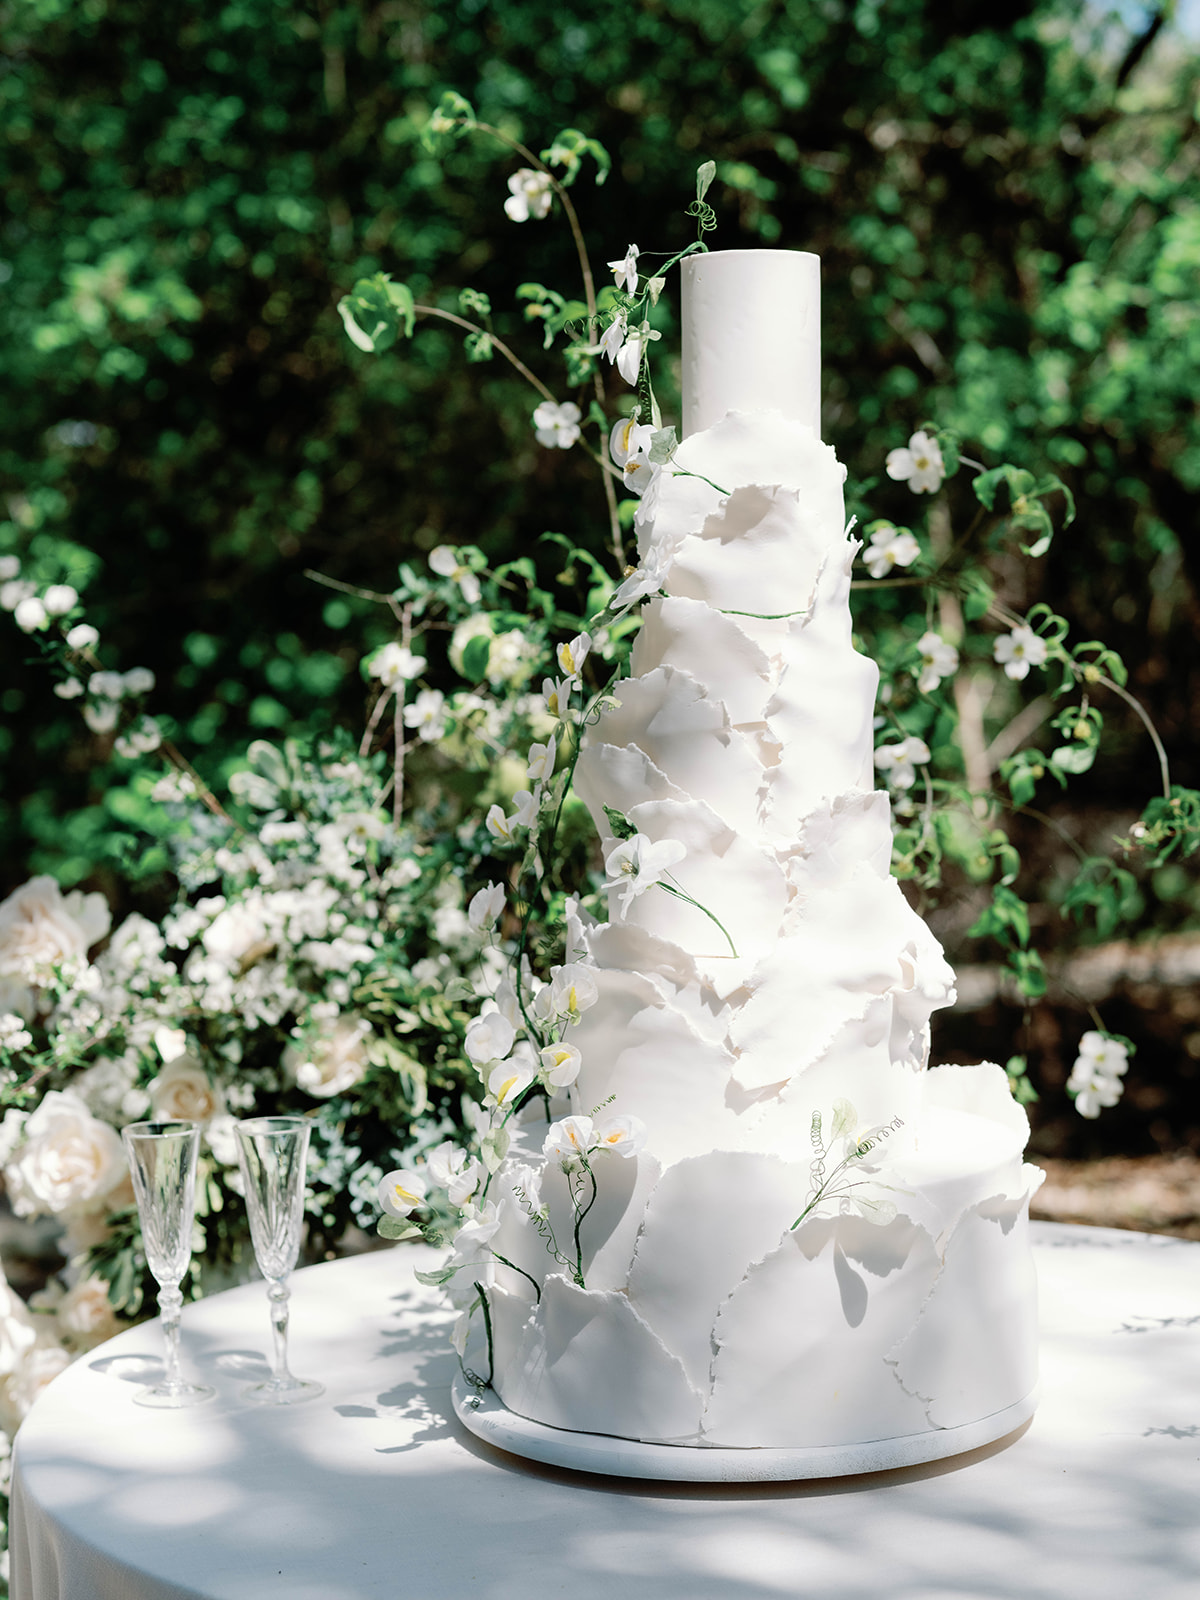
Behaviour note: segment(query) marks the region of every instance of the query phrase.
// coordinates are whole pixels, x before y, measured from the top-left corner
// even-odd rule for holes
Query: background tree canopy
[[[528,552],[554,570],[539,535],[557,529],[604,555],[605,502],[587,461],[534,444],[527,396],[506,367],[465,363],[459,336],[432,325],[382,359],[361,356],[345,339],[335,304],[357,279],[382,269],[449,310],[466,284],[490,296],[499,336],[520,343],[555,392],[568,397],[556,356],[541,357],[513,292],[530,278],[574,292],[572,243],[561,226],[510,223],[502,207],[514,163],[498,145],[466,139],[435,160],[418,137],[444,88],[461,89],[479,116],[539,149],[568,124],[603,142],[615,159],[608,184],[574,189],[594,259],[685,244],[696,166],[716,161],[714,249],[763,245],[817,250],[824,258],[825,430],[875,515],[910,517],[909,491],[880,477],[883,456],[925,418],[960,430],[978,458],[1057,472],[1077,495],[1080,516],[1046,561],[996,570],[1007,603],[1021,612],[1040,597],[1122,653],[1166,743],[1178,783],[1200,783],[1193,738],[1200,555],[1191,505],[1200,479],[1200,222],[1195,48],[1170,26],[1172,7],[1129,8],[1123,22],[1073,0],[597,0],[582,12],[536,0],[233,1],[219,8],[140,0],[0,0],[0,349],[0,553],[18,553],[30,575],[79,587],[117,665],[153,667],[179,743],[218,786],[254,736],[361,716],[360,656],[389,633],[387,613],[306,579],[307,568],[374,590],[393,586],[398,562],[442,543],[478,543],[495,562]],[[4,885],[43,869],[121,901],[157,890],[138,824],[144,803],[108,749],[57,699],[28,639],[1,626]],[[1129,1098],[1134,1142],[1200,1141],[1179,1107],[1200,1039],[1190,992],[1113,1014],[1142,1044],[1143,1089]],[[1059,826],[1090,843],[1113,834],[1153,791],[1157,767],[1136,719],[1114,704],[1087,811],[1046,795]],[[1170,864],[1138,884],[1142,929],[1186,933],[1200,916],[1195,876]],[[948,1044],[1002,1057],[1019,1017],[996,1000],[954,1025]],[[1048,945],[1065,938],[1053,907],[1067,866],[1034,838]],[[1065,1077],[1075,1038],[1047,1006],[1031,1041]],[[939,929],[957,961],[981,959],[965,914],[947,910]]]

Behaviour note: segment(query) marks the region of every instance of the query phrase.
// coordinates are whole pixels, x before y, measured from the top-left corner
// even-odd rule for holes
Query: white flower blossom
[[[612,1150],[623,1157],[630,1158],[638,1154],[645,1144],[647,1133],[646,1125],[634,1115],[610,1115],[595,1125],[594,1140],[596,1148]]]
[[[54,694],[62,700],[71,700],[77,698],[85,693],[84,685],[78,678],[69,678],[54,686]]]
[[[24,1019],[16,1013],[6,1012],[0,1015],[0,1048],[15,1052],[26,1049],[33,1043],[32,1036],[25,1026]]]
[[[84,963],[89,949],[106,936],[111,926],[111,914],[103,894],[74,891],[63,897],[56,880],[46,874],[29,880],[0,903],[0,980],[11,979],[21,984],[43,985],[50,980],[54,965],[64,962]]]
[[[515,222],[523,222],[530,219],[544,219],[550,211],[553,194],[550,174],[529,168],[522,167],[508,179],[509,196],[504,205],[505,214]]]
[[[142,695],[150,692],[155,688],[156,678],[154,672],[150,669],[143,667],[135,667],[122,674],[123,693],[128,696],[133,695]]]
[[[663,588],[673,559],[659,542],[651,543],[640,566],[629,570],[623,581],[614,592],[612,604],[615,611],[627,608],[649,595],[654,594]]]
[[[1128,1068],[1128,1048],[1123,1042],[1090,1029],[1081,1037],[1078,1054],[1067,1083],[1067,1090],[1075,1094],[1075,1109],[1089,1120],[1098,1117],[1100,1109],[1116,1105],[1123,1091],[1122,1079]]]
[[[27,598],[35,596],[37,587],[34,583],[21,579],[14,579],[0,584],[0,608],[13,613],[19,604]]]
[[[535,825],[543,793],[542,787],[538,784],[532,791],[521,789],[513,794],[514,812],[507,819],[510,828],[519,827],[531,828]]]
[[[945,476],[943,457],[937,442],[921,430],[911,436],[907,448],[892,449],[886,459],[886,470],[889,477],[897,481],[906,481],[913,493],[937,492]]]
[[[94,647],[99,641],[99,632],[93,625],[85,623],[79,623],[70,629],[66,636],[66,643],[69,649],[76,651],[84,651]]]
[[[45,626],[48,620],[48,615],[41,599],[33,594],[19,601],[13,611],[14,621],[21,630],[27,633],[39,630]]]
[[[617,423],[610,433],[609,448],[614,462],[622,469],[624,486],[641,497],[651,488],[661,473],[661,465],[650,462],[649,453],[654,443],[655,429],[630,418]]]
[[[49,1091],[25,1123],[23,1144],[4,1170],[5,1182],[17,1216],[86,1214],[106,1210],[109,1198],[126,1177],[127,1171],[121,1139],[110,1126],[93,1117],[82,1100],[71,1092]]]
[[[111,733],[116,727],[120,716],[120,707],[118,702],[111,700],[97,700],[84,705],[82,709],[83,718],[90,731],[98,735]]]
[[[958,650],[943,639],[936,632],[927,631],[918,642],[917,649],[921,663],[919,671],[915,671],[919,690],[928,693],[936,689],[941,680],[957,671],[959,660]]]
[[[543,1154],[548,1160],[557,1159],[565,1171],[579,1163],[586,1158],[593,1145],[594,1126],[591,1117],[576,1115],[567,1117],[551,1124],[543,1143]]]
[[[457,550],[452,546],[440,545],[431,552],[428,559],[431,570],[441,576],[448,577],[457,583],[465,601],[470,605],[477,605],[480,601],[482,592],[479,577],[470,567],[460,561]]]
[[[496,1009],[483,1014],[472,1021],[466,1031],[464,1049],[467,1056],[477,1066],[500,1061],[507,1057],[512,1049],[515,1038],[515,1026]]]
[[[511,845],[514,841],[513,828],[516,823],[516,818],[509,818],[499,804],[492,804],[486,814],[485,825],[488,832],[502,843]]]
[[[568,678],[578,678],[591,647],[590,634],[582,633],[566,643],[558,645],[557,658],[560,669]]]
[[[474,895],[468,905],[467,914],[470,927],[476,931],[490,930],[503,912],[506,900],[504,884],[497,883],[481,889]]]
[[[549,678],[543,679],[542,694],[548,713],[559,720],[566,720],[570,710],[570,698],[576,687],[576,680],[570,676],[558,681]]]
[[[515,1055],[509,1060],[499,1063],[490,1072],[487,1079],[488,1092],[498,1107],[511,1106],[533,1082],[534,1075],[526,1057]]]
[[[0,583],[7,583],[19,577],[20,571],[20,559],[14,555],[0,556]]]
[[[1044,665],[1048,652],[1046,641],[1035,633],[1029,625],[1019,625],[1008,634],[999,636],[994,642],[993,653],[995,662],[1003,667],[1006,676],[1014,680],[1023,680],[1028,674],[1031,667]]]
[[[552,734],[547,743],[534,743],[530,749],[528,761],[528,777],[533,785],[548,781],[553,776],[557,753],[555,738]]]
[[[621,916],[626,915],[634,898],[658,882],[686,856],[686,847],[678,840],[651,841],[647,836],[637,833],[630,838],[619,842],[605,859],[607,886],[619,890]]]
[[[379,679],[383,688],[393,691],[399,684],[419,677],[426,667],[426,659],[417,655],[409,649],[392,640],[382,647],[372,658],[368,671],[371,676]]]
[[[636,244],[629,244],[624,258],[606,263],[614,274],[617,289],[623,288],[631,295],[636,293],[638,280],[638,268],[637,264],[640,251]]]
[[[385,1212],[394,1219],[401,1220],[408,1218],[412,1212],[423,1204],[427,1191],[426,1177],[421,1173],[411,1168],[392,1170],[380,1180],[377,1191],[379,1202]]]
[[[226,1109],[219,1089],[212,1082],[195,1057],[184,1055],[170,1061],[149,1086],[150,1105],[155,1117],[164,1120],[183,1120],[206,1124]]]
[[[651,328],[648,321],[643,321],[639,328],[627,328],[625,342],[617,358],[616,365],[621,376],[632,386],[636,385],[644,353],[649,344],[661,338],[661,334]]]
[[[554,1088],[567,1088],[576,1081],[582,1062],[581,1053],[577,1047],[563,1042],[543,1047],[538,1054],[547,1083]]]
[[[445,697],[439,690],[424,689],[419,691],[413,702],[404,708],[404,724],[415,731],[422,742],[435,742],[443,737],[447,728],[444,717]]]
[[[907,790],[917,781],[915,767],[930,761],[931,753],[926,743],[916,736],[909,736],[901,741],[881,746],[874,751],[874,764],[884,775],[892,789]]]
[[[70,612],[78,602],[79,597],[77,591],[70,584],[55,584],[47,588],[41,600],[48,616],[63,616]]]
[[[914,535],[906,530],[899,530],[889,525],[877,529],[872,533],[870,544],[863,549],[862,557],[872,577],[877,579],[886,577],[894,567],[909,567],[920,555],[920,547]]]
[[[162,745],[162,731],[156,719],[149,717],[142,717],[115,741],[114,748],[117,755],[126,758],[133,758],[156,751]]]
[[[592,970],[580,963],[570,963],[551,968],[550,992],[554,1014],[563,1018],[568,1023],[576,1022],[583,1011],[594,1005],[599,995]]]
[[[623,311],[615,315],[602,332],[598,345],[594,349],[596,353],[601,353],[611,363],[615,362],[627,335],[627,320]]]
[[[533,412],[532,417],[536,440],[545,447],[551,448],[570,449],[579,438],[581,433],[579,424],[582,416],[580,409],[574,402],[557,403],[552,401],[542,401]]]
[[[302,1046],[290,1044],[283,1053],[283,1066],[294,1078],[298,1087],[315,1098],[326,1099],[344,1093],[361,1080],[369,1061],[367,1044],[371,1034],[370,1023],[363,1017],[344,1015],[321,1023]]]

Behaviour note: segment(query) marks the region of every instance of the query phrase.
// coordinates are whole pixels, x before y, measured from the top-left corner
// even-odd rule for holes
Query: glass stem
[[[288,1305],[290,1293],[285,1280],[271,1280],[268,1289],[273,1332],[274,1354],[272,1380],[277,1383],[291,1383],[292,1379],[288,1368],[287,1351],[288,1320],[289,1316]]]
[[[183,1382],[180,1364],[180,1317],[183,1300],[178,1284],[162,1286],[158,1295],[158,1302],[166,1354],[164,1387],[171,1389],[182,1387]]]

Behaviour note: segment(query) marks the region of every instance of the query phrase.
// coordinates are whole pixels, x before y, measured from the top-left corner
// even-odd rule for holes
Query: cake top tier
[[[785,250],[733,250],[691,255],[682,262],[682,370],[684,438],[711,427],[730,410],[774,409],[820,433],[820,260],[815,254]]]

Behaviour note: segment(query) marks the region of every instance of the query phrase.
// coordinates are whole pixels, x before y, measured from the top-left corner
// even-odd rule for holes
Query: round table
[[[448,1312],[411,1275],[428,1257],[413,1246],[317,1266],[294,1276],[293,1370],[326,1383],[325,1397],[289,1411],[242,1408],[237,1390],[262,1370],[269,1326],[263,1285],[252,1283],[186,1309],[183,1341],[187,1367],[218,1387],[218,1399],[192,1411],[155,1412],[132,1406],[131,1395],[159,1347],[156,1323],[130,1330],[65,1371],[38,1402],[18,1436],[14,1474],[12,1557],[13,1600],[472,1600],[769,1600],[773,1596],[828,1600],[1196,1600],[1200,1574],[1200,1244],[1109,1230],[1040,1224],[1034,1230],[1042,1303],[1042,1403],[1032,1423],[1005,1441],[950,1462],[851,1479],[768,1485],[671,1485],[575,1475],[496,1452],[460,1429],[449,1402],[456,1361],[447,1348]]]

